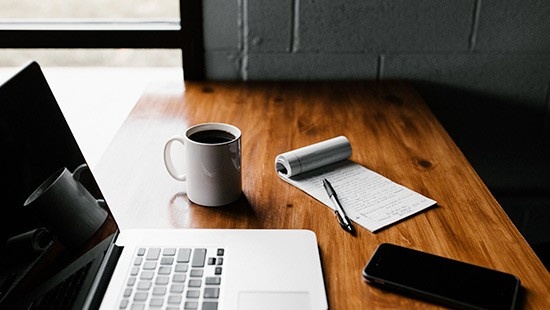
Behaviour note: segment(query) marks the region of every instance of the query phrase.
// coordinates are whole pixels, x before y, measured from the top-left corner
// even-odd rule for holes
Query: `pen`
[[[336,193],[333,188],[329,181],[323,178],[323,185],[328,195],[332,201],[335,207],[335,211],[334,212],[338,221],[338,222],[343,229],[353,234],[355,231],[352,225],[351,221],[347,216],[337,197]]]

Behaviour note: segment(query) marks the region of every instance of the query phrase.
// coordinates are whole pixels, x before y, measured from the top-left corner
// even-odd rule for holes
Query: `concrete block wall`
[[[213,79],[265,80],[270,79],[381,79],[400,78],[445,84],[466,90],[520,101],[543,113],[550,113],[548,105],[550,77],[550,2],[541,0],[341,0],[204,0],[207,77]]]

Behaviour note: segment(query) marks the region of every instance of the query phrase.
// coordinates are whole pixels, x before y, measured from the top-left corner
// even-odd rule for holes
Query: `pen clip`
[[[345,228],[347,227],[347,225],[344,221],[339,212],[335,210],[334,212],[335,216],[336,217],[338,222],[340,225],[341,226]]]

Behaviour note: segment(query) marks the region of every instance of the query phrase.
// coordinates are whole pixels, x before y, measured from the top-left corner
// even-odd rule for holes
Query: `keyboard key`
[[[132,267],[130,274],[132,276],[136,276],[139,272],[139,267]]]
[[[186,274],[174,274],[172,278],[172,281],[176,283],[181,283],[185,282],[186,278]]]
[[[196,279],[191,279],[193,280],[189,280],[188,285],[190,287],[201,287],[202,283],[202,280]]]
[[[164,296],[166,294],[167,290],[168,289],[164,286],[157,286],[153,289],[153,293],[151,293],[155,296]]]
[[[133,305],[132,303],[131,310],[144,310],[145,308],[145,304],[141,303],[134,303]]]
[[[168,266],[161,266],[160,268],[159,266],[158,274],[161,275],[170,275],[172,272],[172,267]]]
[[[156,269],[157,263],[158,262],[152,261],[148,261],[144,263],[143,268],[143,269],[148,270],[152,270]]]
[[[217,275],[221,275],[222,273],[222,267],[216,267],[214,272],[216,276]]]
[[[170,304],[175,305],[179,305],[182,301],[182,296],[180,295],[169,295],[167,303]]]
[[[170,288],[170,293],[183,293],[184,287],[184,285],[182,284],[172,284]]]
[[[161,249],[159,248],[151,248],[147,251],[146,260],[158,260],[159,256],[160,258],[160,253]]]
[[[163,250],[163,256],[175,256],[176,252],[176,249],[174,248],[167,248]]]
[[[123,299],[120,304],[119,307],[119,309],[125,309],[127,308],[129,304],[129,300],[125,299]]]
[[[148,294],[146,293],[138,293],[134,294],[134,301],[139,301],[137,302],[144,301],[147,299]]]
[[[167,285],[169,282],[169,277],[167,276],[158,276],[155,281],[155,284],[158,285]]]
[[[130,277],[129,279],[128,277],[127,286],[131,287],[132,286],[136,283],[136,277]]]
[[[206,277],[205,282],[206,285],[220,285],[221,283],[221,278],[219,277]]]
[[[160,264],[163,265],[172,265],[174,261],[174,258],[172,257],[162,257],[161,260]]]
[[[218,298],[219,296],[219,290],[221,290],[217,287],[208,287],[204,289],[204,298]]]
[[[216,259],[215,257],[211,257],[209,258],[208,259],[208,265],[215,265],[216,263]]]
[[[224,256],[224,254],[225,250],[223,248],[219,248],[218,250],[217,248],[217,256]]]
[[[140,266],[143,260],[143,259],[144,258],[139,256],[135,258],[134,262],[134,266]]]
[[[175,272],[187,272],[188,268],[188,264],[176,264],[175,268]]]
[[[192,267],[204,267],[204,265],[206,257],[206,249],[195,249],[193,254]]]
[[[147,281],[140,281],[138,284],[137,289],[140,290],[149,290],[151,288],[152,284],[151,282]]]
[[[185,302],[184,307],[185,310],[199,309],[198,308],[198,302]]]
[[[144,256],[146,252],[146,249],[144,248],[139,248],[137,252],[137,256]]]
[[[188,263],[190,260],[191,253],[191,249],[185,248],[178,250],[177,261],[179,263]]]
[[[162,306],[164,303],[164,299],[162,298],[151,298],[149,305],[151,307],[162,307]]]
[[[216,302],[212,302],[208,301],[210,302],[203,302],[202,306],[202,310],[217,310],[218,303]]]
[[[140,279],[143,280],[152,280],[154,276],[154,272],[150,271],[143,271],[140,276]]]
[[[201,277],[203,276],[203,272],[205,272],[201,269],[192,269],[190,273],[190,276],[193,277]]]
[[[188,298],[199,298],[200,296],[200,290],[188,290],[186,296]]]
[[[218,257],[217,260],[217,265],[223,265],[223,261],[224,261],[222,257]]]
[[[123,297],[130,297],[132,293],[132,288],[128,288],[126,289],[125,289],[123,293]]]

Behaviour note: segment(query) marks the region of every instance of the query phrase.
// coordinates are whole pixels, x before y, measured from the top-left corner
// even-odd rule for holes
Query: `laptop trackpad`
[[[310,296],[308,292],[240,292],[239,297],[239,310],[255,310],[259,309],[268,310],[278,310],[282,309],[289,310],[304,310],[311,309],[310,300]]]

